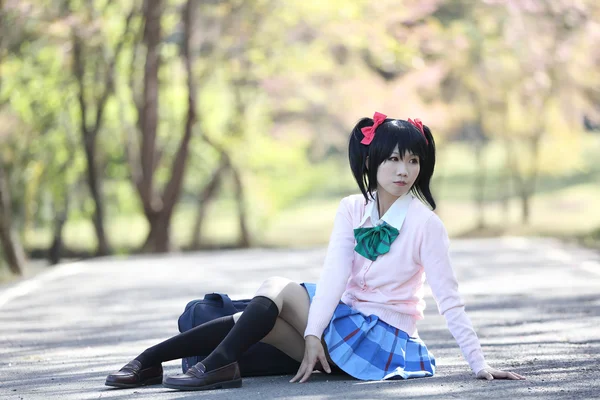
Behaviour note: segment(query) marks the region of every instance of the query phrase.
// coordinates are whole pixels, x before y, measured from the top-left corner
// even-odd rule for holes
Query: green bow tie
[[[399,234],[399,230],[384,222],[382,224],[374,227],[366,228],[358,228],[354,229],[354,234],[357,244],[355,247],[355,251],[364,257],[372,261],[376,260],[377,256],[389,252],[392,242],[396,239]]]

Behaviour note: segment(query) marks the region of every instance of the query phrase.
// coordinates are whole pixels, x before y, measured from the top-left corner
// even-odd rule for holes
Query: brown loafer
[[[231,363],[215,370],[206,372],[206,367],[200,362],[188,370],[184,375],[168,376],[163,380],[163,386],[169,388],[187,391],[206,390],[217,389],[238,388],[242,386],[242,381],[239,366],[237,362]]]
[[[163,378],[163,370],[162,365],[155,366],[143,369],[140,362],[135,359],[127,364],[117,372],[108,375],[106,379],[105,385],[120,388],[132,388],[149,385],[160,384]]]

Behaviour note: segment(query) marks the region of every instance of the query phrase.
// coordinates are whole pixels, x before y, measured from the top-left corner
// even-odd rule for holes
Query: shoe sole
[[[162,383],[163,378],[164,377],[161,376],[153,378],[147,380],[142,383],[132,384],[127,384],[115,382],[112,382],[106,381],[105,384],[107,386],[119,388],[135,388],[145,386],[153,385],[157,385]]]
[[[172,384],[163,382],[163,386],[167,388],[179,390],[184,391],[199,391],[204,390],[223,389],[238,388],[242,387],[242,379],[238,379],[236,380],[228,381],[216,383],[209,385],[197,387]]]

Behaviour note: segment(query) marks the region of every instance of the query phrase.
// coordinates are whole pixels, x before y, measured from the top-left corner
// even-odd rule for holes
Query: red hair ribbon
[[[361,128],[361,131],[365,137],[361,140],[361,144],[369,145],[372,141],[375,135],[375,131],[378,126],[385,122],[387,116],[378,112],[375,112],[373,118],[374,124],[369,127],[365,127]]]
[[[422,121],[419,119],[417,119],[413,120],[409,118],[408,121],[410,123],[419,129],[426,141],[427,146],[429,144],[426,136],[424,130]]]

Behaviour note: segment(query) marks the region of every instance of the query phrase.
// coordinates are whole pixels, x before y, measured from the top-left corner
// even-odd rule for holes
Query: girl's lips
[[[393,183],[399,186],[406,186],[407,183],[405,182],[397,181],[399,182],[395,182]]]

